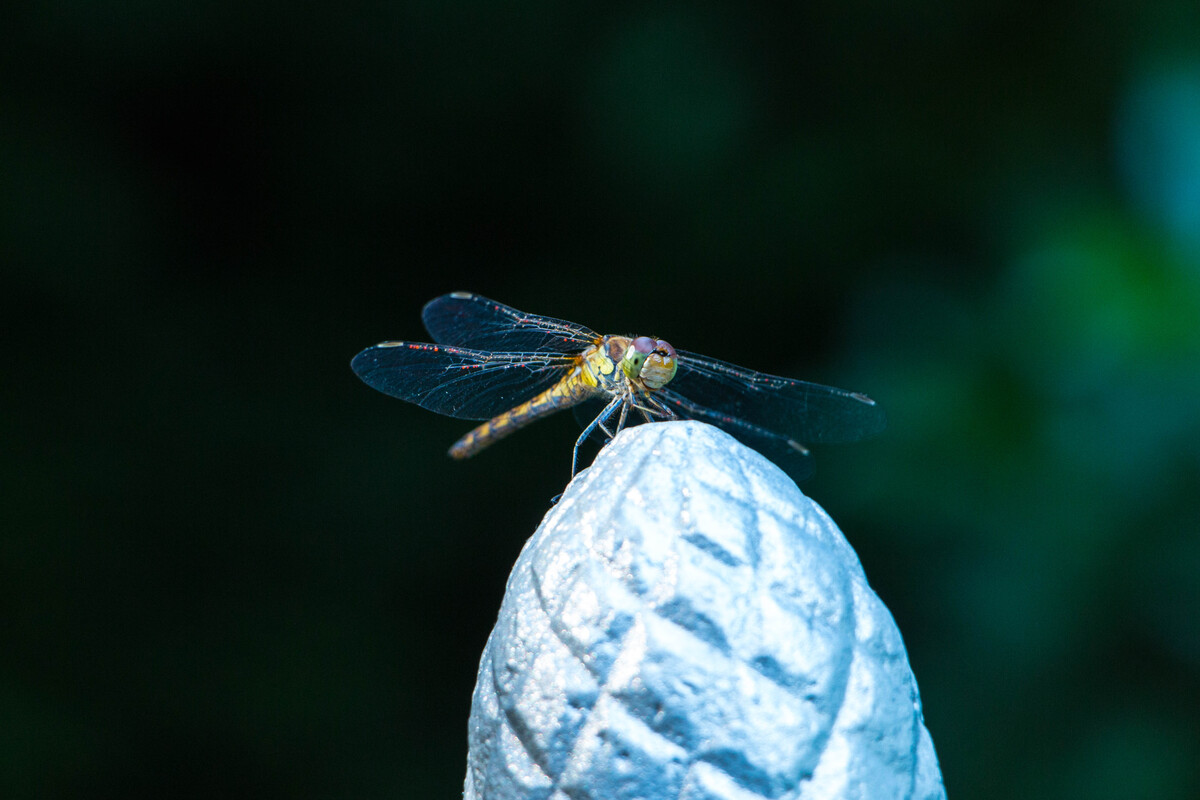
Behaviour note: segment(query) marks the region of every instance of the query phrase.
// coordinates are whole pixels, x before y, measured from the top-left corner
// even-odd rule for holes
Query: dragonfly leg
[[[660,400],[652,395],[646,394],[641,399],[646,405],[639,403],[634,405],[642,415],[646,422],[655,422],[654,415],[661,419],[678,419],[677,414]]]
[[[630,405],[631,404],[627,402],[622,404],[621,411],[616,429],[617,433],[621,432],[626,426],[627,416]]]
[[[624,404],[625,398],[619,395],[611,400],[594,420],[588,424],[577,440],[573,449],[571,474],[573,478],[577,471],[578,450],[595,429],[599,427],[607,433],[604,423],[612,414],[618,405]]]
[[[631,402],[627,397],[625,402],[622,404],[620,416],[614,431],[610,431],[606,424],[607,418],[601,420],[598,427],[607,436],[606,444],[612,441],[616,434],[623,430],[626,425],[627,415]],[[606,417],[608,415],[601,415]]]
[[[611,432],[606,424],[607,420],[602,420],[597,426],[599,430],[603,432],[606,438],[605,445],[614,438],[615,434],[612,430]],[[620,429],[619,425],[616,429],[618,433]]]

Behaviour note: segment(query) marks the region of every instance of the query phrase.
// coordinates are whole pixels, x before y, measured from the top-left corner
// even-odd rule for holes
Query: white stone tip
[[[858,559],[832,520],[769,461],[717,429],[694,421],[641,425],[620,434],[570,486],[525,547],[510,577],[500,616],[482,657],[470,720],[465,798],[495,800],[581,797],[620,798],[940,798],[946,795],[900,634],[886,608],[868,586]]]

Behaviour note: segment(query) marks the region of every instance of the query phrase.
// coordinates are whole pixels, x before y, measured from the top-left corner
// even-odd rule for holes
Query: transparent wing
[[[720,428],[769,458],[782,468],[796,481],[804,480],[813,473],[813,461],[808,450],[784,434],[758,426],[748,421],[695,403],[668,388],[654,390],[651,398],[642,398],[639,402],[646,411],[645,415],[634,407],[627,412],[625,428],[650,422],[677,419],[702,421]],[[602,399],[588,401],[573,408],[574,416],[582,427],[586,427],[601,411],[605,404]],[[607,441],[607,436],[598,427],[590,438],[602,445]],[[615,415],[610,419],[609,430],[616,430],[617,422]]]
[[[352,370],[368,385],[386,394],[418,405],[434,412],[462,419],[489,419],[529,399],[553,385],[573,369],[577,360],[574,355],[540,352],[490,352],[450,346],[411,342],[387,342],[361,351],[351,362]]]
[[[529,351],[577,354],[590,345],[598,343],[602,337],[583,326],[561,320],[526,313],[476,294],[457,292],[439,297],[427,303],[422,312],[423,324],[437,343],[490,351]]]
[[[883,411],[866,395],[823,385],[765,374],[706,357],[679,351],[678,371],[666,389],[680,402],[669,403],[674,408],[684,408],[692,418],[713,422],[733,433],[734,422],[721,426],[721,419],[735,420],[781,439],[806,444],[856,441],[881,432],[887,423]]]
[[[701,421],[714,425],[729,433],[745,444],[766,456],[782,468],[796,481],[804,480],[813,473],[812,459],[808,450],[788,436],[759,426],[744,419],[696,404],[666,387],[655,392],[655,398],[672,411],[676,418]]]

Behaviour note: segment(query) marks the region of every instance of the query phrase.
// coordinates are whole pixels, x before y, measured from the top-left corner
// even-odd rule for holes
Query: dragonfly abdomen
[[[555,412],[574,406],[596,394],[597,388],[584,380],[576,373],[566,377],[544,392],[480,425],[459,439],[448,451],[452,458],[463,459],[471,456],[496,441],[500,440],[530,423]]]

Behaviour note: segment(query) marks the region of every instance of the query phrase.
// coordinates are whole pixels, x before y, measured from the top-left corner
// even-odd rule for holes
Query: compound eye
[[[621,366],[627,376],[632,379],[637,379],[640,375],[647,357],[654,353],[654,340],[647,337],[638,337],[629,344],[623,356]]]
[[[648,356],[639,376],[648,389],[658,389],[664,386],[674,377],[677,367],[676,352],[670,344],[662,340],[654,340],[654,352]]]
[[[634,339],[630,346],[636,352],[644,356],[653,353],[659,343],[651,337],[641,336]]]

